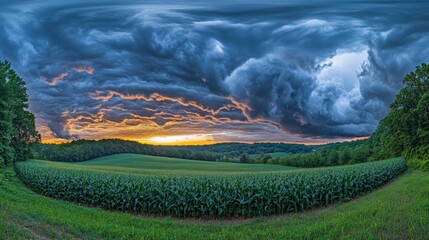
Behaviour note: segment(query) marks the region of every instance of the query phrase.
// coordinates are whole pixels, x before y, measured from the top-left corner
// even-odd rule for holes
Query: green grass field
[[[89,208],[53,199],[39,195],[26,188],[16,176],[12,168],[0,169],[0,239],[341,239],[427,239],[429,235],[429,174],[425,172],[410,170],[382,188],[350,202],[331,206],[323,209],[272,217],[257,218],[246,220],[232,220],[207,222],[196,220],[181,220],[169,218],[159,218],[131,215],[126,213],[110,212],[95,208]]]
[[[56,162],[39,160],[32,160],[38,162],[38,164],[52,166],[58,168],[62,168],[115,173],[145,175],[218,175],[231,174],[235,175],[240,174],[259,173],[285,171],[299,169],[297,168],[277,165],[257,164],[243,164],[235,163],[213,162],[190,160],[133,154],[118,154],[99,158],[85,162],[71,163]]]
[[[282,152],[275,152],[271,153],[263,154],[265,155],[269,155],[273,158],[286,157],[291,155],[290,153]],[[249,158],[255,159],[259,157],[261,155],[259,154],[253,154],[248,156],[251,157]]]

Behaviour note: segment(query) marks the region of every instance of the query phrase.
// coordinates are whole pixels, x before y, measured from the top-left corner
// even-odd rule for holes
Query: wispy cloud
[[[68,73],[62,73],[58,75],[59,76],[54,77],[51,79],[47,81],[47,84],[51,86],[53,86],[57,85],[58,82],[64,80],[68,75]]]
[[[74,70],[77,72],[85,72],[90,75],[94,74],[94,68],[93,68],[89,66],[75,66],[77,67],[73,67],[73,71]]]

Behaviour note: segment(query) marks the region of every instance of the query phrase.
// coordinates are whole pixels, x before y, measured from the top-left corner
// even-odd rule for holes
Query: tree
[[[1,165],[9,165],[16,161],[22,161],[29,157],[31,150],[29,145],[40,141],[40,136],[36,130],[35,125],[35,116],[27,110],[28,106],[28,96],[26,92],[25,82],[20,78],[12,68],[10,63],[6,61],[0,61],[0,159]]]
[[[268,163],[268,161],[272,159],[272,156],[267,154],[262,154],[262,153],[258,156],[257,161],[258,159],[258,163],[264,164]]]
[[[417,119],[418,122],[417,135],[423,143],[429,143],[429,93],[425,93],[421,98],[419,102],[415,111],[416,111]]]
[[[8,161],[13,158],[13,150],[11,146],[11,137],[13,133],[13,128],[12,123],[13,115],[11,107],[11,103],[12,95],[10,89],[8,85],[7,77],[7,73],[10,65],[6,62],[0,62],[0,166],[6,165]]]
[[[241,154],[239,159],[240,163],[249,163],[250,161],[249,155],[246,153],[242,153],[244,154]]]
[[[429,65],[423,64],[417,67],[415,71],[407,74],[402,82],[406,85],[398,94],[395,100],[391,105],[391,112],[381,122],[373,137],[374,139],[373,144],[376,152],[381,152],[384,157],[388,157],[404,155],[411,164],[420,167],[418,162],[429,159],[429,97]]]

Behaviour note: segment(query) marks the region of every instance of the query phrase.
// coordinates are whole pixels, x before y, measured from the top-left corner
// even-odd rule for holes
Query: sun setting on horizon
[[[187,135],[165,136],[160,136],[152,137],[146,140],[147,142],[148,143],[156,145],[199,145],[210,144],[215,143],[214,140],[213,136],[209,134],[195,134],[193,135]],[[145,142],[145,140],[141,141],[138,142]]]

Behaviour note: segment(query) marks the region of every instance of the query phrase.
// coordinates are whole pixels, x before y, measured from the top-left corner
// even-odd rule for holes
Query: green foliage
[[[373,152],[370,144],[370,140],[366,139],[367,140],[361,140],[349,142],[337,143],[329,144],[321,146],[309,153],[297,154],[288,155],[284,157],[273,158],[269,155],[262,155],[254,160],[255,163],[262,163],[277,164],[289,166],[309,168],[316,167],[334,166],[359,163],[375,160],[371,158]]]
[[[272,156],[268,154],[261,154],[257,157],[252,159],[254,160],[251,162],[255,163],[259,163],[264,164],[268,163],[269,160],[272,159]]]
[[[429,160],[424,160],[426,161],[421,161],[420,165],[420,169],[425,171],[429,171]]]
[[[426,171],[429,171],[429,160],[424,160],[413,158],[415,159],[408,159],[407,161],[409,166],[410,165],[412,167]]]
[[[249,163],[250,161],[249,155],[246,153],[242,153],[244,154],[241,154],[239,159],[240,163]]]
[[[11,139],[13,132],[12,120],[13,118],[13,113],[10,106],[11,104],[12,95],[10,87],[7,80],[7,73],[9,68],[9,64],[5,62],[0,62],[0,167],[6,165],[9,160],[13,159],[13,149],[11,146]]]
[[[31,150],[29,145],[39,141],[40,137],[35,128],[35,122],[34,115],[26,110],[28,107],[28,98],[26,91],[25,83],[15,72],[11,67],[10,63],[6,61],[0,61],[0,167],[2,166],[9,165],[16,161],[22,161],[28,158]]]
[[[347,201],[355,197],[379,187],[406,170],[406,164],[402,158],[343,167],[270,174],[254,174],[235,176],[184,176],[180,177],[170,176],[161,177],[157,176],[136,176],[58,168],[40,165],[35,161],[23,162],[16,164],[16,171],[24,183],[37,192],[51,197],[98,207],[110,210],[115,210],[138,213],[168,215],[180,217],[212,217],[219,218],[239,216],[247,217],[271,214],[277,214],[324,206],[337,202]]]
[[[145,144],[141,144],[137,142],[118,139],[104,139],[99,141],[91,140],[79,140],[68,143],[60,144],[39,144],[34,146],[34,158],[56,161],[69,162],[77,162],[84,161],[104,156],[122,153],[132,153],[157,156],[161,156],[208,161],[216,161],[216,156],[213,154],[205,152],[195,152],[183,149],[177,149],[153,146]]]
[[[379,155],[378,157],[405,156],[411,165],[415,167],[424,168],[424,164],[417,163],[416,161],[424,161],[429,160],[429,65],[423,64],[417,67],[415,71],[406,75],[403,81],[405,87],[399,92],[391,106],[391,111],[386,118],[382,120],[373,136],[373,147]]]
[[[289,144],[266,143],[252,144],[241,144],[236,143],[224,144],[218,144],[205,146],[191,147],[174,147],[156,146],[137,143],[139,142],[117,139],[104,139],[100,140],[79,140],[61,144],[38,144],[33,146],[34,158],[54,161],[69,162],[80,162],[104,156],[122,153],[132,153],[148,155],[208,161],[215,161],[234,162],[249,163],[251,159],[247,153],[241,151],[248,150],[251,152],[262,151],[270,151],[274,149],[287,149],[294,152],[308,151],[315,147],[303,147],[303,145]],[[287,156],[287,153],[282,152],[273,154],[276,156]],[[229,152],[231,146],[237,146],[237,151]],[[214,150],[225,151],[215,153]],[[239,152],[242,153],[237,156],[235,154]]]
[[[269,154],[278,152],[295,154],[298,153],[303,153],[310,152],[318,147],[312,146],[308,146],[301,144],[272,143],[255,143],[251,144],[241,143],[220,143],[218,144],[209,145],[201,146],[184,146],[164,147],[167,148],[184,149],[197,152],[208,152],[216,155],[218,159],[222,159],[225,155],[226,157],[239,159],[242,154],[246,153],[250,155]]]

